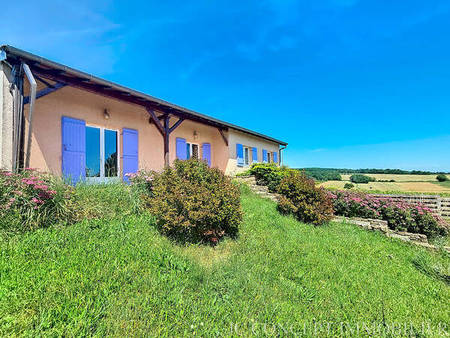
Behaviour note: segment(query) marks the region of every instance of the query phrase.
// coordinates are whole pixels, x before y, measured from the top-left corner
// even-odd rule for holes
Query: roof
[[[143,93],[100,78],[58,63],[49,60],[33,54],[8,45],[1,45],[0,49],[6,53],[6,59],[10,62],[22,62],[27,63],[34,73],[53,80],[65,83],[71,86],[80,88],[114,98],[154,109],[214,126],[224,129],[232,129],[261,138],[282,145],[287,146],[286,142],[271,137],[206,115],[197,112],[174,104]]]

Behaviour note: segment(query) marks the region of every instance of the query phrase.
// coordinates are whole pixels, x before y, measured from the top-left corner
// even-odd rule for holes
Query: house
[[[279,164],[282,159],[282,151],[287,143],[242,127],[213,118],[51,61],[10,46],[0,46],[0,148],[1,168],[16,171],[20,168],[29,167],[70,177],[74,183],[81,179],[95,182],[123,179],[127,180],[126,174],[142,169],[158,170],[171,163],[177,158],[184,159],[195,157],[207,161],[210,166],[217,167],[229,174],[234,174],[254,162],[273,162]]]

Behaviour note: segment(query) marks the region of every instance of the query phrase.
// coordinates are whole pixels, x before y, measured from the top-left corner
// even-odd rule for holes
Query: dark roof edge
[[[265,139],[272,142],[285,146],[287,146],[287,143],[257,132],[205,115],[197,112],[157,98],[147,94],[123,86],[110,81],[105,80],[95,76],[75,69],[56,62],[54,62],[34,54],[22,50],[8,45],[0,45],[0,49],[6,52],[22,58],[28,59],[42,64],[49,67],[61,70],[75,76],[87,78],[91,81],[123,91],[135,96],[147,99],[163,106],[166,106],[179,111],[185,114],[189,114],[195,117],[201,118],[224,126],[233,129]]]

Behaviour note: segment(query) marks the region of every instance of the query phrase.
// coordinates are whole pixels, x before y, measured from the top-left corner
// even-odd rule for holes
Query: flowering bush
[[[359,192],[339,191],[335,192],[328,192],[333,201],[334,210],[336,215],[351,217],[358,217],[380,219],[387,220],[389,228],[394,230],[407,231],[415,233],[421,233],[431,237],[445,234],[445,229],[441,226],[444,222],[441,218],[433,214],[430,209],[420,204],[409,204],[405,202],[398,202],[388,198],[380,198],[372,195]]]
[[[195,159],[184,161],[175,160],[174,167],[166,167],[161,173],[151,172],[141,172],[131,178],[132,186],[136,185],[141,191],[146,192],[146,203],[151,213],[156,216],[158,226],[161,232],[179,241],[200,242],[208,242],[215,245],[224,235],[237,236],[238,226],[242,219],[242,214],[239,189],[218,168],[209,168],[206,163]]]
[[[126,174],[132,184],[133,188],[138,190],[141,193],[145,193],[151,195],[152,195],[152,193],[155,177],[157,176],[157,172],[153,171],[149,171],[141,170],[136,173]]]
[[[281,213],[286,214],[292,213],[299,221],[320,225],[330,220],[333,216],[333,209],[331,200],[324,189],[316,186],[314,180],[307,177],[304,173],[297,171],[289,171],[285,177],[281,181],[277,190],[282,196],[279,201],[278,205],[278,209]]]
[[[0,172],[0,227],[4,229],[13,230],[24,230],[47,226],[61,221],[66,222],[72,220],[74,211],[71,200],[72,192],[72,187],[67,185],[60,179],[48,174],[43,174],[31,169],[27,169],[19,174],[4,171]]]

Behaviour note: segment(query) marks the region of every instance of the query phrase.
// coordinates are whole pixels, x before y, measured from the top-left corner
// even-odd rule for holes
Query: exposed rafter
[[[154,123],[160,133],[163,137],[164,145],[164,160],[165,166],[169,166],[169,150],[170,134],[184,121],[183,117],[179,118],[177,122],[170,128],[170,118],[171,118],[170,114],[164,114],[158,117],[155,112],[152,108],[146,107],[146,109],[150,116],[150,120]],[[162,117],[164,125],[163,125],[160,120]]]
[[[162,112],[171,114],[180,117],[225,130],[233,129],[248,134],[250,134],[281,145],[287,145],[287,143],[253,131],[194,111],[171,103],[131,89],[77,70],[70,67],[47,60],[46,59],[11,46],[4,45],[0,47],[0,51],[6,53],[6,59],[11,65],[15,64],[26,63],[30,66],[34,74],[53,81],[66,83],[69,86],[78,88],[108,97],[145,107],[150,107]]]
[[[159,119],[152,108],[148,108],[148,106],[146,109],[149,114],[151,119],[157,128],[159,132],[160,132],[163,137],[165,134],[164,128]]]
[[[36,99],[38,99],[49,94],[54,92],[66,86],[66,84],[61,82],[58,82],[45,88],[41,90],[36,93]],[[24,104],[28,104],[30,101],[30,97],[28,96],[26,97],[24,97]]]
[[[228,144],[228,139],[224,133],[223,130],[224,129],[218,128],[218,130],[224,141],[227,147],[229,143]]]
[[[183,118],[179,118],[179,119],[171,128],[170,126],[169,133],[169,134],[173,132],[185,119]]]

